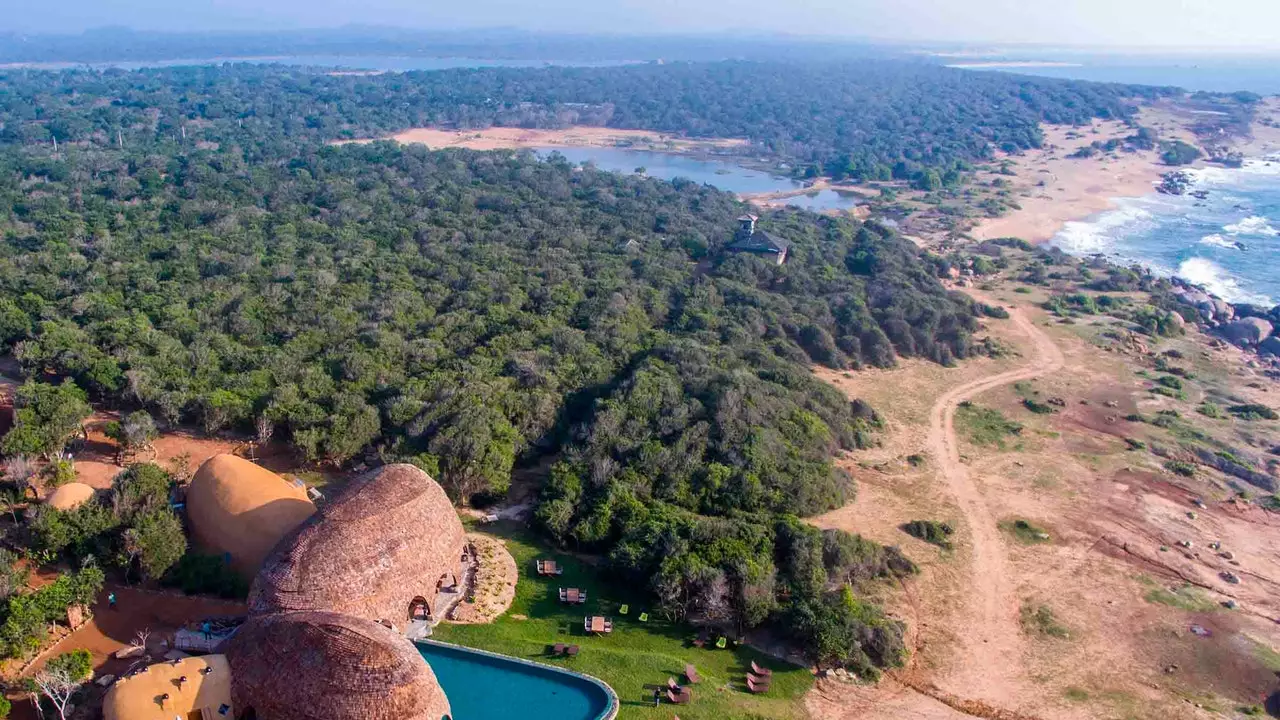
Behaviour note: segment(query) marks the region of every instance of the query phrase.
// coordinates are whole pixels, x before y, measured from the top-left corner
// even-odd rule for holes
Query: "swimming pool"
[[[418,641],[418,651],[430,665],[451,706],[453,720],[505,720],[516,715],[533,720],[608,720],[616,715],[618,703],[615,693],[602,682],[587,676],[532,662],[434,641]]]

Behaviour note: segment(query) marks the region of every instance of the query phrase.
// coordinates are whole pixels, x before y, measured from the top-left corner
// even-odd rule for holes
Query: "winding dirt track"
[[[1009,310],[1012,322],[1029,337],[1035,347],[1035,358],[1026,366],[962,384],[941,396],[930,412],[929,448],[938,468],[938,475],[955,499],[971,532],[972,552],[971,585],[968,607],[963,609],[960,618],[963,666],[951,676],[953,681],[948,684],[967,693],[976,692],[992,699],[1008,697],[1007,691],[1002,692],[1017,671],[1020,637],[1017,619],[1017,602],[1009,585],[1003,541],[986,501],[960,457],[954,424],[955,413],[959,404],[991,389],[1055,372],[1064,366],[1063,354],[1053,340],[1018,310]]]

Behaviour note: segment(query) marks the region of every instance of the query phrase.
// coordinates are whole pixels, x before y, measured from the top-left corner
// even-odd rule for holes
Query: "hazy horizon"
[[[1115,49],[1252,51],[1280,50],[1280,4],[1251,0],[1080,0],[1055,4],[1021,0],[897,0],[891,5],[875,0],[850,0],[834,7],[821,0],[794,0],[785,4],[755,0],[724,0],[714,3],[673,0],[605,0],[548,0],[535,4],[506,0],[476,0],[463,4],[416,3],[405,0],[366,0],[357,6],[338,0],[193,0],[179,4],[157,0],[66,0],[57,3],[29,4],[6,12],[10,32],[37,34],[73,34],[105,27],[121,27],[141,31],[182,32],[217,31],[260,32],[332,29],[353,25],[421,30],[509,29],[536,32],[636,34],[777,34],[810,38],[1007,46],[1048,45]]]

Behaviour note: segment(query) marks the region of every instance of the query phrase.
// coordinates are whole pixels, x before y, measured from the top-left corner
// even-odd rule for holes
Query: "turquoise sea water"
[[[454,647],[431,643],[417,643],[418,650],[430,665],[451,706],[453,720],[507,720],[514,717],[532,720],[596,720],[606,715],[613,701],[609,693],[587,678],[541,665],[533,665]]]
[[[1280,301],[1280,157],[1249,160],[1239,169],[1212,168],[1190,171],[1196,178],[1196,189],[1207,191],[1208,197],[1153,195],[1118,200],[1116,208],[1080,222],[1068,223],[1051,242],[1067,251],[1079,255],[1101,254],[1118,263],[1141,263],[1159,274],[1176,276],[1200,285],[1229,302],[1247,302],[1270,307]]]

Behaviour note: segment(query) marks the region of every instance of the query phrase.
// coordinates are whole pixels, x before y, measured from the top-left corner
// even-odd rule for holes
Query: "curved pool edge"
[[[620,702],[616,693],[610,685],[593,676],[558,666],[457,644],[430,639],[418,639],[413,641],[415,645],[431,645],[485,656],[501,660],[525,665],[583,679],[598,687],[605,692],[608,698],[608,708],[602,713],[596,716],[593,720],[614,720],[620,707]]]

